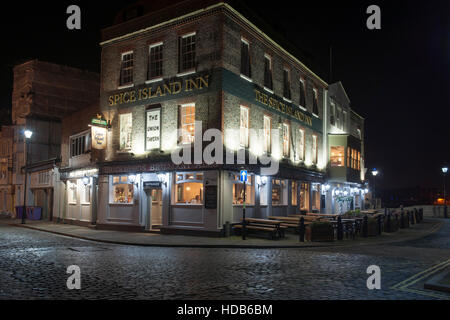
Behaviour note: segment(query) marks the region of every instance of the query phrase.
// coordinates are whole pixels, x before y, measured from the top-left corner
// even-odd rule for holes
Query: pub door
[[[162,190],[163,189],[159,188],[146,189],[148,201],[148,218],[150,230],[159,231],[162,225]]]

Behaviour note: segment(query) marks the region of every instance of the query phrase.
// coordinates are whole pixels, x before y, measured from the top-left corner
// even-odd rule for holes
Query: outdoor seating
[[[287,227],[281,225],[282,221],[277,220],[273,220],[254,218],[245,218],[245,221],[243,219],[242,223],[234,225],[235,230],[240,230],[242,233],[244,228],[243,223],[245,222],[245,228],[246,236],[249,232],[256,233],[263,232],[268,234],[270,239],[284,238],[284,234]]]

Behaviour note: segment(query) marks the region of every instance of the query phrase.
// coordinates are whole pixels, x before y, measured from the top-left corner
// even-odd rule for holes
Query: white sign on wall
[[[147,111],[146,116],[146,150],[160,149],[160,136],[161,114],[161,108],[153,109]]]

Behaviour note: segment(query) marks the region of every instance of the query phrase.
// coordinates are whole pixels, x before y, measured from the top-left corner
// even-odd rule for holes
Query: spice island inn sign
[[[257,85],[243,79],[239,76],[225,69],[218,68],[206,73],[197,73],[188,77],[180,78],[177,77],[150,84],[145,84],[129,89],[125,89],[110,93],[107,97],[107,103],[109,107],[130,107],[145,104],[154,104],[169,100],[191,96],[215,90],[222,90],[263,108],[270,111],[286,116],[290,117],[299,122],[310,127],[319,132],[322,132],[322,123],[320,119],[313,117],[310,113],[303,111],[297,106],[282,99],[274,94],[270,94]]]

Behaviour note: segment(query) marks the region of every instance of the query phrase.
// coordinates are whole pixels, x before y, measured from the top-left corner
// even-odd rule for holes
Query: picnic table
[[[279,226],[289,228],[293,228],[295,233],[299,231],[301,219],[301,216],[297,217],[274,216],[273,216],[269,216],[268,218],[273,220],[277,220],[282,221],[281,225]],[[313,221],[309,221],[304,219],[304,226],[306,226],[310,225]]]
[[[281,225],[283,221],[277,220],[264,219],[256,218],[245,218],[245,226],[246,230],[260,231],[269,233],[272,239],[275,239],[278,234],[279,239],[284,237],[284,231],[286,227]],[[238,229],[243,229],[243,224],[237,224],[233,226]]]

